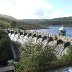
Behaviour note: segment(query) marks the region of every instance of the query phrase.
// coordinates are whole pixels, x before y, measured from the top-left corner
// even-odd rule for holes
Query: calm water
[[[54,34],[58,34],[59,32],[59,30],[60,26],[50,26],[49,29],[40,29],[36,31],[41,32],[46,32]],[[68,37],[72,37],[72,31],[71,33],[72,29],[72,28],[68,27],[65,27],[66,33],[67,38]]]

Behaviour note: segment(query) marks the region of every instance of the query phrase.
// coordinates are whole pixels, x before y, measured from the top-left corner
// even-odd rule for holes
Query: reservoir
[[[39,29],[35,31],[40,32],[42,32],[51,33],[55,35],[59,34],[59,30],[61,26],[49,26],[48,29]],[[68,37],[72,37],[72,31],[71,33],[72,29],[71,27],[64,27],[64,28],[66,32],[66,36]]]

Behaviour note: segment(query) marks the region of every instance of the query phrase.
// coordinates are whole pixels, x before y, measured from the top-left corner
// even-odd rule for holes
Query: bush
[[[44,72],[45,69],[47,69],[52,61],[56,61],[57,59],[54,53],[54,50],[50,47],[48,45],[45,47],[43,49],[41,44],[32,45],[34,44],[28,44],[24,46],[24,50],[25,52],[23,53],[28,53],[29,55],[23,57],[22,55],[22,58],[18,64],[14,66],[16,66],[16,72]],[[30,53],[29,51],[30,48]],[[26,47],[25,48],[25,46],[26,46]],[[27,48],[27,49],[26,50],[26,48]],[[39,49],[38,50],[38,48],[39,48]],[[28,50],[28,51],[27,52],[27,50]]]
[[[64,54],[62,57],[63,60],[69,60],[67,61],[72,60],[72,45],[70,45],[67,51],[67,54]]]
[[[11,53],[11,42],[7,34],[1,30],[0,31],[0,62],[1,62],[9,58],[9,56]]]
[[[72,45],[70,45],[69,48],[67,58],[70,60],[72,60]]]

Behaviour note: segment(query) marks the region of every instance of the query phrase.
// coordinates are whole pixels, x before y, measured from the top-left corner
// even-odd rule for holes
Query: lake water
[[[60,26],[50,26],[49,29],[40,29],[35,31],[42,32],[46,32],[54,34],[59,34],[59,30]],[[64,27],[64,28],[66,31],[66,36],[68,37],[72,37],[72,31],[71,33],[72,29],[72,28],[68,27]]]

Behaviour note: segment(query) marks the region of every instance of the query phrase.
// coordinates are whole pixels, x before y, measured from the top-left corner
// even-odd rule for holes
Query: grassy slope
[[[25,19],[20,21],[31,24],[37,24],[39,26],[47,26],[45,27],[52,25],[61,25],[68,26],[72,27],[72,17],[64,17],[60,18],[50,19]]]
[[[72,27],[72,17],[65,17],[61,18],[49,19],[28,19],[18,20],[10,16],[4,15],[0,15],[0,27],[4,28],[8,28],[13,26],[14,28],[15,27],[16,28],[17,27],[21,29],[35,29],[47,27],[51,25],[61,25],[68,26]],[[14,21],[15,22],[15,26],[12,25],[14,24],[12,22]]]
[[[21,20],[18,20],[10,16],[7,16],[7,15],[0,15],[0,26],[1,28],[11,28],[11,27],[15,27],[15,28],[17,27],[21,29],[36,29],[36,28],[40,28],[41,27],[35,24],[30,24],[25,22]],[[13,23],[15,23],[15,25]],[[13,22],[14,21],[14,22]]]

